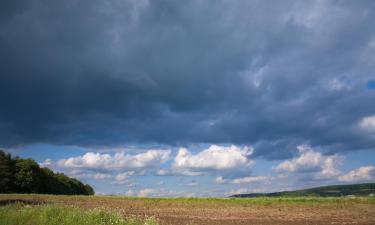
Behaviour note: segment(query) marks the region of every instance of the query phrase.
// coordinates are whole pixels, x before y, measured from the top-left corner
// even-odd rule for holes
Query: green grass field
[[[112,225],[157,225],[156,219],[150,218],[143,220],[136,218],[124,218],[118,213],[96,208],[88,210],[84,210],[80,208],[72,206],[64,206],[51,204],[39,205],[26,205],[21,203],[17,203],[6,206],[0,208],[0,225],[24,225],[28,224],[43,225]]]
[[[33,194],[0,194],[0,201],[3,199],[16,199],[31,200],[53,202],[58,202],[62,201],[71,202],[80,201],[78,202],[93,201],[109,201],[113,200],[134,201],[142,201],[149,204],[164,203],[172,202],[170,203],[188,204],[200,204],[198,203],[206,204],[232,204],[249,205],[258,204],[262,205],[279,204],[345,204],[360,203],[371,204],[375,204],[375,197],[354,197],[356,198],[347,197],[273,197],[240,198],[202,198],[170,197],[138,197],[116,196],[92,196],[70,195],[55,195]]]

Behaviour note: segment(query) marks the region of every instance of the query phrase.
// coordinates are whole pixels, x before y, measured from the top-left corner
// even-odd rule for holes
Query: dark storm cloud
[[[325,147],[331,152],[373,148],[375,142],[373,134],[361,130],[358,125],[361,118],[375,114],[375,93],[371,87],[375,72],[375,30],[373,26],[375,7],[374,1],[285,1],[281,2],[253,1],[232,2],[228,1],[205,2],[201,1],[45,1],[12,1],[0,3],[0,136],[2,145],[25,144],[39,142],[82,145],[117,145],[133,143],[146,143],[188,145],[194,143],[218,143],[251,144],[255,146],[255,155],[271,158],[286,158],[295,146],[302,143]]]

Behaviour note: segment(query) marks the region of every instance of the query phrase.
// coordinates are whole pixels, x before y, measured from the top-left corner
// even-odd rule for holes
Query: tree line
[[[51,170],[47,168],[42,168],[33,160],[29,158],[28,159],[24,159],[17,157],[12,157],[10,154],[0,150],[0,193],[32,193],[66,195],[94,195],[94,190],[89,184],[84,184],[77,179],[71,178],[62,173],[55,173]]]

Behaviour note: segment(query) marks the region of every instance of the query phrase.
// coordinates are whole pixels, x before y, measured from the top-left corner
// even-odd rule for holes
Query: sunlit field
[[[158,224],[162,225],[199,224],[307,224],[375,224],[375,201],[375,197],[335,198],[320,198],[316,197],[310,198],[303,197],[293,198],[253,198],[249,199],[239,198],[146,198],[124,197],[76,196],[36,195],[11,194],[9,195],[0,195],[1,205],[0,209],[1,225],[26,224],[103,224]]]
[[[91,225],[95,224],[100,225],[140,225],[142,224],[157,225],[157,221],[152,218],[144,219],[141,220],[136,218],[124,218],[117,212],[113,212],[96,208],[88,210],[72,206],[64,206],[52,204],[35,205],[31,206],[27,204],[19,203],[6,206],[0,208],[0,224],[3,225],[29,224],[42,225]]]

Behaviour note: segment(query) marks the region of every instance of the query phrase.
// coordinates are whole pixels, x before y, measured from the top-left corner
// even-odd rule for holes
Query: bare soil
[[[118,211],[126,217],[148,217],[152,216],[158,219],[161,225],[224,225],[228,224],[243,225],[247,225],[251,224],[262,225],[319,225],[338,224],[375,225],[375,204],[357,201],[350,202],[308,203],[279,202],[262,204],[252,202],[218,201],[206,200],[194,201],[175,199],[115,198],[85,197],[71,197],[32,195],[19,196],[3,195],[0,198],[0,202],[14,202],[15,200],[27,202],[38,203],[46,202],[77,206],[87,208],[101,208]]]

